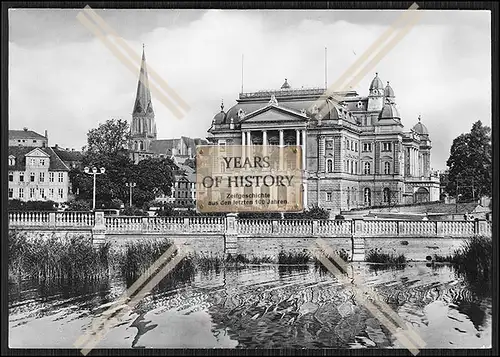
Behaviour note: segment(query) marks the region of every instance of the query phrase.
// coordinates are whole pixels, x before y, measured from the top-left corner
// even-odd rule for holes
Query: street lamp
[[[93,175],[93,211],[95,211],[96,197],[96,176],[105,173],[105,168],[103,167],[100,168],[100,173],[96,167],[93,167],[91,171],[89,168],[90,167],[85,167],[84,170],[85,173],[91,175]]]
[[[132,207],[132,190],[135,186],[136,188],[136,183],[134,182],[128,182],[124,184],[131,189],[129,191],[130,193],[129,206]]]

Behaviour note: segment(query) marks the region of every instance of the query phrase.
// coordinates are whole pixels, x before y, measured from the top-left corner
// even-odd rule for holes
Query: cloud
[[[244,91],[279,88],[286,77],[293,87],[322,87],[324,82],[324,46],[328,47],[328,78],[330,85],[354,62],[388,26],[373,20],[366,24],[350,21],[345,14],[337,16],[337,21],[326,22],[325,16],[318,20],[309,13],[301,18],[297,13],[287,19],[286,14],[257,12],[215,10],[188,16],[177,22],[171,12],[140,12],[136,35],[125,38],[138,53],[145,42],[148,66],[156,71],[192,108],[180,121],[153,95],[159,139],[182,136],[205,137],[213,117],[220,109],[220,100],[224,100],[226,109],[235,104],[241,87],[241,62],[244,53]],[[437,13],[429,13],[374,69],[384,81],[390,81],[396,93],[396,100],[406,129],[412,128],[420,113],[433,141],[432,164],[433,168],[444,168],[453,138],[470,129],[475,120],[491,125],[491,70],[490,39],[489,14],[484,12],[469,13],[465,18],[471,21],[457,21],[457,17],[447,12],[439,16],[440,22],[436,20]],[[45,34],[36,45],[11,38],[9,48],[10,128],[29,127],[39,132],[48,129],[51,144],[78,148],[85,145],[87,131],[110,117],[119,117],[130,120],[137,83],[139,68],[133,73],[117,60],[98,39],[80,36],[78,41],[70,34],[65,38],[65,29],[80,25],[75,18],[76,25],[68,25],[68,21],[57,21],[47,33],[58,33],[58,41],[47,41]],[[112,12],[109,20],[118,33],[131,34],[130,24],[120,21],[120,12]],[[373,73],[369,73],[354,89],[366,96]],[[147,27],[147,16],[152,16],[154,26]],[[124,18],[131,22],[130,11]],[[479,23],[484,26],[470,26]]]

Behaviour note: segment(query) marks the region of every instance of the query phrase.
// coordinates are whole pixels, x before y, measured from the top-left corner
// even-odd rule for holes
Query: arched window
[[[371,206],[371,190],[369,188],[365,188],[364,191],[364,202],[366,206]]]
[[[141,142],[143,141],[139,142],[139,150],[143,150],[143,142]]]
[[[385,162],[384,165],[384,174],[388,175],[389,173],[390,175],[390,164],[389,162]]]
[[[371,166],[369,162],[365,162],[364,165],[364,174],[370,174],[371,170]]]
[[[390,204],[390,189],[388,188],[384,188],[383,191],[383,202],[386,203]]]
[[[355,173],[358,174],[358,163],[356,160],[355,165]]]
[[[331,173],[332,171],[333,173],[333,161],[332,159],[328,159],[327,162],[327,172]]]

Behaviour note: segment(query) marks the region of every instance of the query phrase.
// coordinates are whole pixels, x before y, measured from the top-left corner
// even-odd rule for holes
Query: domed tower
[[[413,127],[413,131],[420,135],[419,156],[419,171],[421,176],[428,177],[430,174],[430,151],[432,147],[430,137],[429,139],[429,134],[428,130],[425,125],[421,123],[421,116],[419,115],[418,119],[418,123]]]
[[[224,105],[222,100],[221,102],[221,111],[215,115],[213,119],[213,123],[216,125],[224,124],[226,119],[226,114],[224,111]]]
[[[369,89],[368,104],[367,111],[378,111],[382,110],[384,102],[384,88],[382,80],[378,76],[377,72],[375,77],[372,81]]]
[[[290,89],[291,87],[287,81],[286,77],[285,80],[285,81],[281,87],[282,91],[284,89]]]
[[[148,151],[151,141],[156,140],[157,135],[154,110],[153,109],[147,71],[145,55],[143,46],[143,51],[141,64],[140,75],[138,83],[136,97],[133,109],[132,117],[132,121],[130,129],[131,135],[131,149],[137,151]]]
[[[395,96],[394,91],[390,85],[388,80],[387,83],[387,84],[384,90],[384,94],[385,100],[390,102],[393,103],[395,102]]]

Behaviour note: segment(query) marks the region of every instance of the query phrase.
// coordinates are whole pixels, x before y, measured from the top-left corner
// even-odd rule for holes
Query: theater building
[[[286,79],[280,89],[239,94],[236,104],[225,112],[223,104],[213,119],[207,139],[214,145],[300,145],[305,153],[303,158],[304,176],[303,188],[305,207],[318,205],[335,213],[353,208],[402,204],[439,200],[439,178],[431,175],[430,167],[432,146],[428,130],[419,118],[410,130],[405,130],[396,104],[394,92],[389,83],[384,85],[377,73],[369,86],[368,96],[361,96],[355,90],[325,95],[325,88],[293,89]]]

